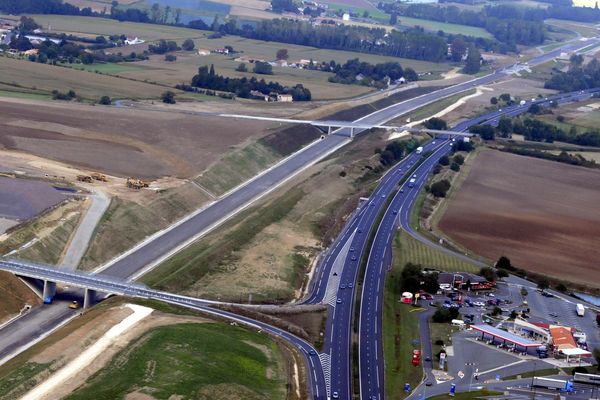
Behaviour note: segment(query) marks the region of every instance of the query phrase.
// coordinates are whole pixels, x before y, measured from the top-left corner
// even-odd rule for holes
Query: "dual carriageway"
[[[419,155],[411,154],[394,167],[385,175],[369,200],[357,210],[320,265],[309,294],[303,302],[311,304],[326,302],[332,307],[327,325],[323,353],[318,355],[310,344],[282,330],[251,319],[213,308],[214,302],[156,291],[129,282],[212,229],[309,166],[351,141],[347,128],[343,128],[295,154],[236,190],[167,230],[156,235],[104,267],[96,277],[76,278],[88,280],[78,283],[84,287],[107,277],[107,281],[93,287],[97,290],[134,296],[153,298],[196,309],[259,329],[286,340],[301,350],[307,360],[311,392],[315,399],[339,398],[348,399],[352,398],[351,345],[353,310],[360,262],[366,255],[367,263],[361,295],[359,325],[359,362],[361,399],[384,399],[381,317],[385,269],[390,265],[393,234],[399,225],[408,230],[411,235],[419,237],[410,227],[410,209],[414,206],[417,194],[425,183],[428,174],[440,157],[450,151],[449,139],[441,138],[424,146],[424,161]],[[502,70],[477,79],[446,88],[393,105],[357,120],[360,125],[377,126],[419,107],[479,85],[491,83],[504,78],[507,74]],[[472,124],[495,123],[501,115],[517,115],[526,111],[528,106],[512,106],[459,124],[454,131],[466,131]],[[589,40],[584,43],[572,43],[530,61],[530,65],[542,63],[565,51],[572,51],[591,45]],[[565,102],[588,98],[594,92],[586,91],[535,101],[542,104],[552,101]],[[416,184],[414,189],[398,188],[398,184],[407,174],[411,166],[415,166]],[[64,313],[54,313],[48,326],[58,326],[70,317],[66,310]],[[37,277],[61,281],[56,276],[44,275],[51,272],[37,269]],[[0,268],[7,270],[16,269],[14,261],[2,260]],[[397,191],[384,214],[380,224],[376,224],[390,196]],[[22,324],[22,330],[13,331],[12,335],[28,335],[27,324]],[[15,272],[29,277],[37,266],[28,264],[29,274],[23,270]],[[372,246],[368,249],[368,236],[373,230],[377,230]],[[1,348],[0,357],[9,355],[6,348]],[[43,313],[43,308],[33,312]]]

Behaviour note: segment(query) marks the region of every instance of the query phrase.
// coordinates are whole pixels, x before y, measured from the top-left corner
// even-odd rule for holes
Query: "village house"
[[[129,38],[125,39],[124,44],[127,45],[135,45],[144,43],[145,41],[136,37],[132,39]]]

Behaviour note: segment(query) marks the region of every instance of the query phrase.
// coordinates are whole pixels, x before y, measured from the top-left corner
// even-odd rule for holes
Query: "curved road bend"
[[[415,172],[415,188],[408,188],[407,182],[403,184],[387,209],[377,231],[369,256],[362,292],[359,332],[359,366],[361,399],[382,400],[385,394],[382,334],[382,307],[378,304],[383,301],[383,293],[385,281],[385,272],[391,261],[391,248],[394,233],[398,225],[422,243],[456,257],[472,262],[473,260],[430,241],[414,231],[410,225],[410,216],[421,188],[426,184],[429,174],[441,156],[449,153],[452,148],[445,140],[443,146],[420,165]],[[502,111],[496,111],[462,122],[455,127],[454,131],[465,131],[472,125],[490,123],[496,125],[501,115],[515,116],[526,112],[531,103],[522,106],[518,105],[507,107]],[[555,100],[561,103],[577,101],[589,98],[594,93],[600,92],[600,88],[562,94],[534,101],[538,104],[546,105]],[[481,266],[486,264],[477,261]]]

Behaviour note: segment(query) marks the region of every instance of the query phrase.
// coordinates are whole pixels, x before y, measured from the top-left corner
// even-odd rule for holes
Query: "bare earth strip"
[[[519,267],[581,283],[600,285],[600,275],[597,271],[597,261],[600,257],[598,242],[600,235],[600,214],[597,209],[600,202],[600,171],[495,151],[485,151],[478,156],[470,174],[440,222],[440,228],[452,238],[470,250],[491,259],[506,255]]]

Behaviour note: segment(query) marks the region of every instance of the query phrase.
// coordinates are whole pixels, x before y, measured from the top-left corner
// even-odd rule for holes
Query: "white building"
[[[128,38],[124,41],[125,45],[134,45],[141,44],[145,42],[144,40],[140,39],[137,37],[136,37],[133,39]]]
[[[344,12],[346,13],[343,13],[342,18],[343,21],[350,21],[350,14],[348,12]]]

